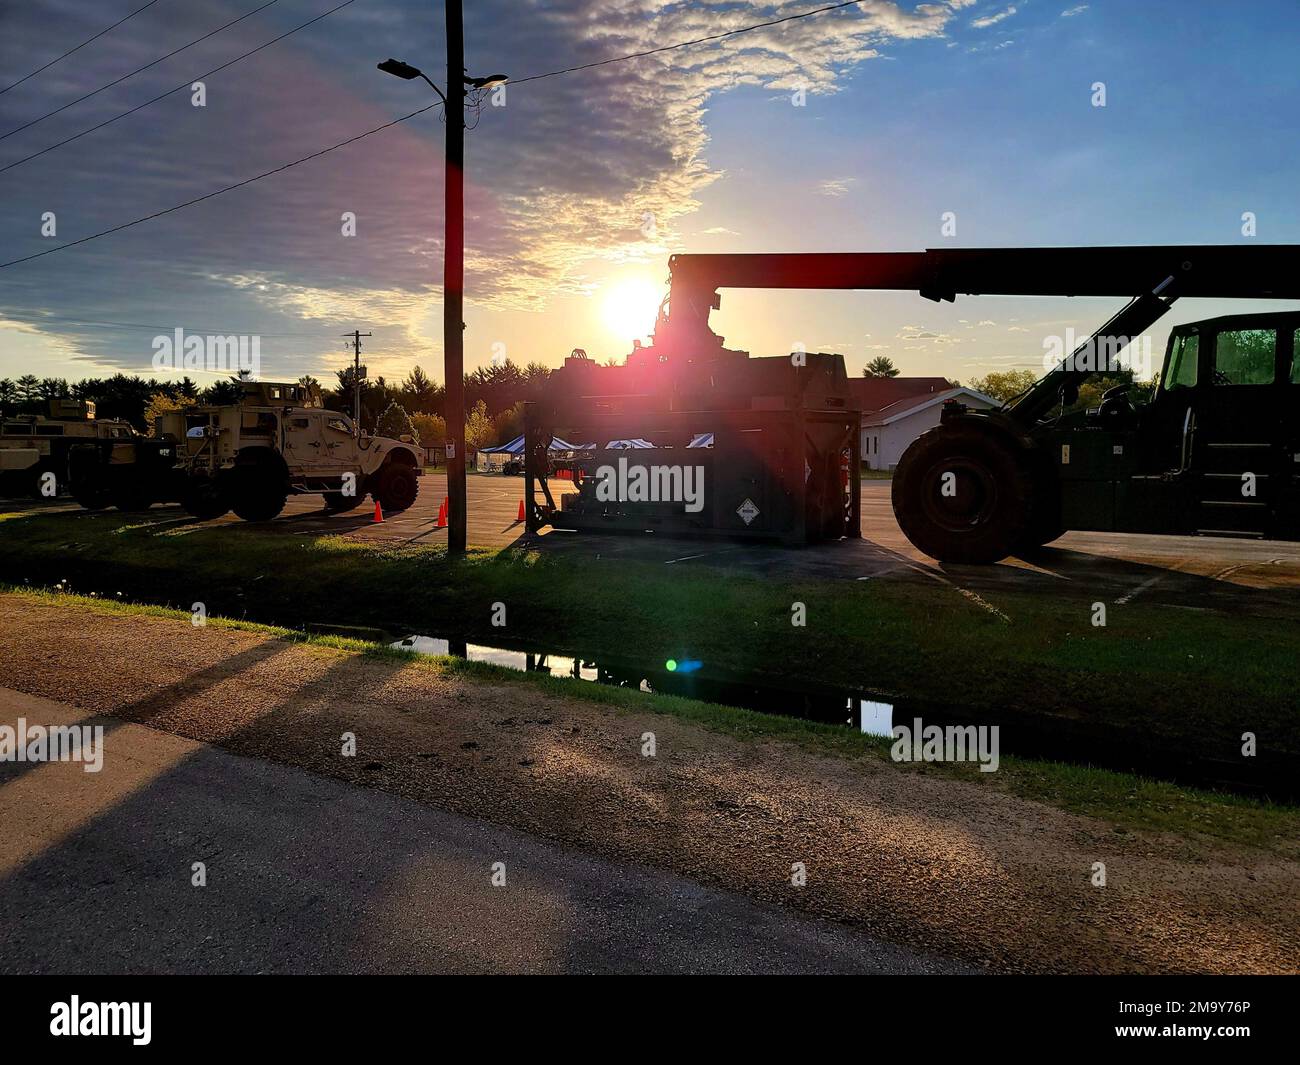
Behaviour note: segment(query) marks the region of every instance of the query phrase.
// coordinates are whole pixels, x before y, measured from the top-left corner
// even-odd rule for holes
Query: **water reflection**
[[[1283,751],[1242,759],[1236,732],[1189,722],[1170,722],[1170,731],[1160,735],[1110,719],[1094,719],[1084,711],[1075,714],[1007,708],[1003,710],[895,699],[871,691],[824,687],[800,680],[795,688],[778,679],[726,674],[700,661],[684,657],[650,664],[507,648],[414,634],[389,646],[430,655],[449,655],[520,671],[541,673],[653,693],[671,694],[711,703],[850,727],[869,736],[892,737],[895,722],[910,726],[919,718],[927,725],[1000,728],[1002,752],[1141,773],[1195,785],[1266,795],[1275,800],[1293,801],[1299,790],[1296,760]]]

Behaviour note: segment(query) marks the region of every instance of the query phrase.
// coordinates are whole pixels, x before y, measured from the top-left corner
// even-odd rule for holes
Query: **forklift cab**
[[[1182,486],[1182,530],[1163,530],[1290,539],[1300,535],[1300,506],[1296,500],[1300,476],[1300,418],[1293,412],[1300,393],[1300,363],[1295,352],[1300,312],[1228,316],[1179,326],[1171,332],[1159,388],[1144,423],[1148,454],[1163,457],[1167,469],[1150,471]]]
[[[1107,393],[1100,408],[1062,423],[1049,435],[1058,466],[1063,528],[1188,535],[1193,534],[1300,539],[1300,416],[1295,413],[1300,395],[1299,312],[1226,316],[1177,326],[1171,331],[1157,391],[1148,405],[1133,407],[1120,389]]]

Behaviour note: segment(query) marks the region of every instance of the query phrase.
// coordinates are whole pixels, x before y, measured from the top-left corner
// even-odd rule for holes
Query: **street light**
[[[463,18],[460,2],[447,2],[447,45],[449,81],[446,94],[418,68],[392,58],[377,64],[378,69],[406,81],[422,77],[443,102],[446,111],[444,285],[444,364],[447,438],[446,451],[449,511],[448,520],[448,555],[464,554],[467,544],[463,330],[464,242],[464,103],[466,86],[476,90],[489,90],[507,82],[506,74],[472,77],[464,74]]]
[[[390,58],[376,65],[379,70],[405,80],[412,80],[418,77],[426,81],[446,105],[447,99],[441,89],[419,69],[397,59]],[[490,90],[508,82],[508,76],[504,74],[494,74],[480,77],[463,76],[463,84],[477,90]]]

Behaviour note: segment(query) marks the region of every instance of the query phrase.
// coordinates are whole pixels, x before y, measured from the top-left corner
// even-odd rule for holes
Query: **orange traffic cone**
[[[517,518],[517,522],[524,522],[526,517],[524,500],[521,499],[519,505]]]
[[[448,515],[449,498],[445,496],[439,510],[437,524],[437,528],[442,528],[447,527]]]
[[[382,512],[382,508],[380,502],[376,500],[372,523],[382,523],[384,520]]]

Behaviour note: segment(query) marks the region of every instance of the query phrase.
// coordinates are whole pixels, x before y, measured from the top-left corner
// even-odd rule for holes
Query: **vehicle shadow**
[[[658,535],[618,533],[582,534],[547,529],[540,534],[521,532],[509,546],[578,562],[614,559],[672,566],[676,577],[696,569],[776,579],[946,581],[996,599],[998,592],[1073,595],[1123,605],[1133,601],[1220,612],[1239,612],[1244,608],[1257,615],[1284,618],[1300,617],[1300,588],[1294,586],[1290,569],[1259,557],[1236,562],[1226,558],[1208,574],[1184,571],[1177,555],[1166,560],[1130,559],[1085,551],[1071,546],[1047,546],[992,566],[957,565],[909,555],[866,537],[796,548],[736,540],[671,538]],[[1278,584],[1231,579],[1247,570],[1278,578]],[[1294,545],[1277,545],[1281,551],[1293,551]]]

